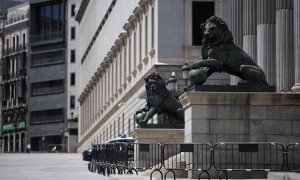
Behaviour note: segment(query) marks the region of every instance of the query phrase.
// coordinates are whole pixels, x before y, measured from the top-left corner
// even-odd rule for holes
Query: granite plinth
[[[154,128],[163,129],[182,129],[184,128],[184,124],[142,124],[137,127],[142,128],[152,128],[156,129]]]
[[[192,90],[196,91],[200,91],[215,92],[275,92],[276,90],[275,86],[270,86],[252,85],[195,85],[194,89]]]
[[[183,143],[184,139],[184,129],[172,129],[168,128],[164,129],[165,128],[137,128],[130,134],[135,138],[135,142],[138,143],[147,143],[152,144],[152,143],[156,144],[158,143],[162,144]]]

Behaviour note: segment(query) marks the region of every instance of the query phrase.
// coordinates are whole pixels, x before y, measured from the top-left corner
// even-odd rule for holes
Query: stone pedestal
[[[183,143],[184,141],[184,129],[171,129],[153,128],[138,128],[134,130],[131,135],[135,138],[135,142],[138,143],[149,143],[149,144],[153,143],[168,144]]]
[[[185,109],[185,143],[209,143],[213,144],[217,142],[279,142],[285,145],[290,143],[299,141],[300,128],[300,94],[296,93],[286,93],[240,92],[232,92],[228,93],[224,92],[187,92],[181,96],[180,99]]]
[[[138,128],[133,131],[131,135],[135,138],[135,143],[144,143],[155,144],[160,143],[161,145],[166,144],[175,144],[184,143],[184,129],[180,129],[160,128]],[[181,170],[176,170],[176,177],[185,178],[187,177],[187,171]],[[150,176],[152,170],[146,170],[148,171],[138,173],[141,175]],[[163,168],[161,170],[164,175],[167,171]],[[168,159],[168,160],[165,161],[168,163],[175,163],[177,162],[173,162]],[[167,177],[172,177],[172,173],[169,173]]]

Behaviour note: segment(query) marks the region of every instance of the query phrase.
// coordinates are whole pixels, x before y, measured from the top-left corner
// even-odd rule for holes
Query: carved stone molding
[[[116,44],[111,47],[111,52],[113,52],[113,56],[114,58],[117,57],[117,52],[118,54],[119,50],[118,44],[117,46]]]
[[[141,7],[136,7],[133,12],[136,16],[138,21],[140,22],[142,20],[142,16],[144,9]]]
[[[128,33],[126,31],[122,31],[119,36],[119,38],[122,42],[123,47],[125,45],[127,41]]]
[[[132,34],[133,27],[132,23],[128,22],[126,22],[123,27],[124,30],[126,30],[129,36]]]
[[[129,21],[132,25],[132,26],[134,30],[137,26],[138,17],[135,15],[130,15],[129,19],[128,17],[128,23]]]

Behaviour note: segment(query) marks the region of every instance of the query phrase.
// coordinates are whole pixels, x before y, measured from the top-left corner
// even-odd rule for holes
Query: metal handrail
[[[285,149],[283,145],[279,143],[275,142],[230,142],[219,142],[213,146],[213,165],[216,170],[221,171],[280,171],[284,169],[285,161]]]

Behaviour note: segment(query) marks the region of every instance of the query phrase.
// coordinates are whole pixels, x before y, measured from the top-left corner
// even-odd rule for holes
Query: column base
[[[300,93],[300,83],[295,83],[293,87],[292,86],[291,90],[296,93]]]

